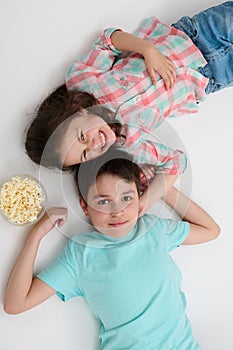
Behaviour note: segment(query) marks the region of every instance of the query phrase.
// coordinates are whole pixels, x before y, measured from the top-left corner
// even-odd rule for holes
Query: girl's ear
[[[87,205],[83,199],[83,198],[80,197],[79,200],[80,205],[86,217],[89,217],[88,208],[87,210]]]

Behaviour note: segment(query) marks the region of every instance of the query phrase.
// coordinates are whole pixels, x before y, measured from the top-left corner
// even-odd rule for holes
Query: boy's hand
[[[153,46],[150,46],[146,48],[146,49],[143,53],[144,58],[147,69],[150,76],[153,84],[156,84],[156,77],[155,72],[157,72],[161,77],[166,87],[166,89],[168,89],[172,88],[175,82],[176,78],[176,69],[173,63],[165,56]]]
[[[67,218],[67,209],[63,207],[53,207],[48,210],[34,227],[32,231],[33,233],[38,235],[40,239],[43,238],[56,224],[59,228],[60,227],[64,224]]]

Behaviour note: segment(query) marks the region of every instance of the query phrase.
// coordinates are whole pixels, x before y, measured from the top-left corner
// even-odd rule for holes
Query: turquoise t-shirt
[[[133,230],[123,238],[115,238],[96,232],[77,235],[69,241],[62,254],[45,270],[40,273],[38,277],[57,291],[58,296],[65,301],[76,296],[81,296],[85,298],[90,308],[100,325],[100,336],[101,344],[100,349],[111,350],[200,350],[199,346],[194,340],[190,324],[185,314],[185,308],[186,304],[184,295],[181,290],[181,274],[168,252],[180,245],[188,235],[190,228],[189,223],[185,222],[159,218],[155,216],[145,214],[137,223]]]

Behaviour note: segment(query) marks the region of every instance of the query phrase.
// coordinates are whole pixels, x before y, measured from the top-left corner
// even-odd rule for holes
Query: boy
[[[121,151],[108,152],[92,162],[83,163],[75,174],[80,196],[80,204],[85,214],[90,220],[95,229],[92,233],[79,234],[69,241],[63,252],[52,265],[33,278],[33,267],[40,241],[57,223],[60,228],[66,220],[67,212],[66,208],[51,208],[31,231],[9,279],[4,302],[5,311],[13,314],[22,312],[40,303],[56,293],[64,301],[76,296],[83,296],[100,325],[100,349],[167,350],[196,350],[200,348],[193,338],[190,324],[185,314],[185,298],[181,290],[181,274],[168,253],[181,244],[194,244],[208,241],[217,237],[219,233],[219,227],[215,222],[204,210],[181,194],[174,188],[169,189],[165,201],[182,216],[185,210],[184,221],[178,221],[163,219],[147,214],[141,216],[143,205],[140,201],[140,168]]]

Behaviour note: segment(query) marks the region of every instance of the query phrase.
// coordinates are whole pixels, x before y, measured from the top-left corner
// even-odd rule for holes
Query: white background
[[[77,56],[86,52],[92,43],[104,28],[115,26],[128,31],[133,31],[144,17],[154,15],[169,24],[185,15],[193,15],[200,10],[220,3],[219,1],[155,0],[145,0],[141,1],[129,0],[108,1],[48,0],[8,0],[0,4],[0,59],[1,95],[0,179],[19,173],[26,173],[40,177],[48,193],[48,205],[64,205],[69,207],[70,216],[61,233],[55,230],[43,240],[36,263],[36,272],[45,267],[62,248],[67,240],[67,236],[80,232],[87,227],[80,212],[70,175],[61,176],[48,170],[39,170],[25,155],[23,146],[24,138],[24,131],[32,117],[33,110],[52,88],[63,82],[65,72],[69,65]],[[223,231],[218,239],[209,243],[177,249],[173,255],[183,274],[183,287],[188,301],[187,312],[196,338],[203,350],[233,350],[232,326],[233,322],[233,284],[232,280],[233,260],[232,247],[233,243],[232,226],[232,170],[233,129],[232,110],[233,87],[211,95],[201,104],[199,113],[168,121],[172,127],[167,125],[165,132],[172,146],[177,140],[189,155],[189,165],[186,173],[180,181],[185,184],[186,191],[192,191],[192,198],[202,205],[217,221]],[[0,348],[6,350],[52,349],[61,350],[91,350],[98,349],[98,328],[84,301],[77,298],[63,304],[56,296],[43,304],[21,315],[11,316],[0,310]],[[17,255],[21,249],[29,228],[12,226],[0,218],[0,256],[1,300],[2,300],[7,279]]]

